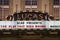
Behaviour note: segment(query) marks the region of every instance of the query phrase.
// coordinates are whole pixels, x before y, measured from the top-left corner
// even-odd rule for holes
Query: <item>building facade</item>
[[[5,20],[7,19],[5,18],[9,15],[12,15],[16,12],[24,11],[29,10],[30,11],[34,10],[37,11],[48,12],[48,14],[54,16],[55,19],[60,19],[60,18],[59,14],[60,15],[59,9],[60,11],[60,7],[59,4],[60,6],[59,0],[0,0],[0,19]]]

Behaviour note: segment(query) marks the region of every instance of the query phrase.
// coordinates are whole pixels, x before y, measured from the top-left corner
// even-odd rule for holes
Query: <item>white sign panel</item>
[[[0,29],[60,29],[60,21],[0,21]]]

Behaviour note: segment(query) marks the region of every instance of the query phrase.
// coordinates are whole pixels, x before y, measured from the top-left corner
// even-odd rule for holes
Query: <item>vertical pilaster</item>
[[[60,0],[59,1],[59,21],[60,19]]]
[[[38,0],[37,5],[38,3],[38,8],[37,6],[38,10],[38,11],[42,11],[42,0]]]
[[[48,12],[49,14],[49,0],[42,0],[42,12]]]
[[[49,15],[53,15],[53,0],[49,0]]]
[[[13,0],[9,0],[9,10],[10,8],[9,13],[9,14],[13,14]]]
[[[25,0],[21,0],[21,10],[24,11],[25,9]]]

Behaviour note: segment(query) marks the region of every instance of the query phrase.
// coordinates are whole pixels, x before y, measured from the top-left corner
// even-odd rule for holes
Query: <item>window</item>
[[[59,16],[59,8],[54,8],[53,12],[54,18],[58,18]]]
[[[37,7],[37,0],[25,0],[25,10],[30,10],[30,11],[34,10],[37,11],[38,10]]]
[[[0,5],[2,5],[2,0],[0,0]]]
[[[32,0],[32,5],[37,5],[37,0]]]
[[[4,0],[4,5],[9,5],[9,0]]]
[[[4,13],[5,15],[3,16],[8,16],[9,14],[9,8],[4,8]]]
[[[25,5],[31,5],[31,1],[29,0],[25,0]]]
[[[25,0],[25,5],[37,5],[37,0]]]
[[[5,20],[6,18],[5,17],[9,15],[9,8],[0,8],[0,19],[1,19]]]
[[[0,0],[0,5],[9,5],[9,0]]]
[[[54,4],[53,2],[54,5],[59,5],[59,0],[54,0]]]
[[[0,19],[2,19],[2,8],[0,8]]]

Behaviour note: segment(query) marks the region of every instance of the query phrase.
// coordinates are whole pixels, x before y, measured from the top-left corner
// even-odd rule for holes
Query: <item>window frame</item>
[[[38,5],[37,0],[25,0],[25,5],[28,5],[26,4],[30,5],[37,5],[37,3]],[[29,1],[29,4],[28,3]]]
[[[9,5],[9,0],[0,0],[0,5]]]
[[[59,5],[59,0],[53,0],[53,4],[55,5]]]

